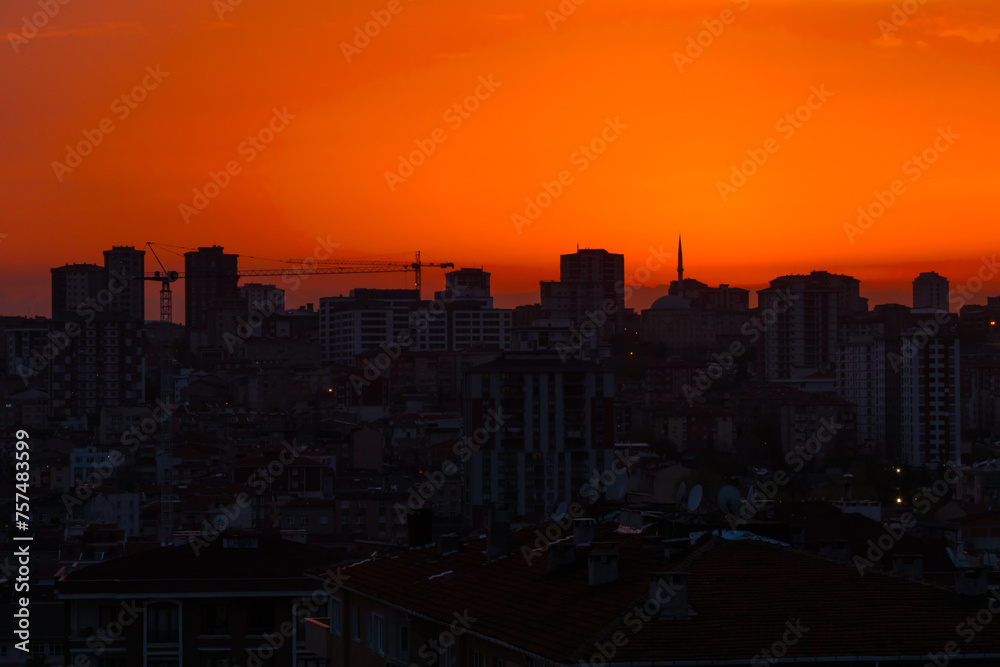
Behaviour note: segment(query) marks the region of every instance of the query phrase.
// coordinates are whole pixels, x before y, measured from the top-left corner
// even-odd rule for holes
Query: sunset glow
[[[558,274],[558,254],[594,246],[625,255],[626,274],[645,262],[651,247],[671,252],[683,232],[688,277],[756,289],[778,275],[821,269],[855,276],[873,303],[909,301],[910,280],[931,269],[962,285],[995,250],[998,205],[1000,6],[993,0],[911,3],[858,0],[696,2],[639,0],[428,2],[417,0],[276,3],[259,0],[49,1],[56,9],[39,28],[42,2],[11,0],[0,8],[5,38],[0,64],[8,100],[2,110],[2,303],[5,313],[48,314],[49,268],[71,262],[99,262],[103,248],[152,241],[189,247],[217,244],[241,255],[241,268],[274,266],[250,256],[285,259],[312,256],[319,237],[338,244],[337,257],[422,258],[491,270],[496,295],[530,293]],[[290,307],[360,285],[402,287],[405,277],[314,278],[287,299]],[[427,270],[424,294],[442,287],[441,271]],[[867,228],[844,229],[859,222],[859,207],[876,214]],[[167,269],[183,270],[183,258],[166,252]],[[646,284],[669,283],[669,265]],[[975,303],[1000,289],[987,284]],[[158,268],[147,253],[146,270]]]

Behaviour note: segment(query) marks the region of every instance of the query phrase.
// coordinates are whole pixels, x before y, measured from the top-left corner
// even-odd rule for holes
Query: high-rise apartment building
[[[590,503],[594,498],[581,498],[581,488],[597,475],[612,470],[614,459],[614,374],[608,367],[575,359],[562,361],[558,355],[513,353],[468,371],[465,382],[465,434],[480,446],[466,465],[466,507],[472,524],[477,526],[490,502],[507,502],[514,515],[528,521],[536,520],[555,512],[562,502]]]
[[[320,300],[320,341],[324,361],[349,364],[358,356],[373,349],[399,347],[398,351],[431,352],[461,351],[476,346],[492,347],[503,351],[510,350],[512,339],[512,310],[492,308],[493,301],[490,291],[490,274],[480,269],[464,268],[445,274],[446,290],[436,292],[433,300],[421,301],[416,290],[353,289],[348,297],[327,297]]]
[[[111,250],[104,250],[104,267],[109,279],[115,276],[122,282],[122,288],[112,292],[109,311],[125,313],[131,318],[143,322],[145,318],[145,306],[144,295],[145,283],[143,279],[144,273],[144,251],[138,250],[131,246],[113,246]]]
[[[961,429],[959,341],[951,324],[937,329],[927,322],[920,322],[904,330],[899,356],[889,356],[890,365],[900,368],[901,384],[901,457],[904,464],[933,468],[947,462],[960,463],[961,451]]]
[[[923,272],[913,280],[913,310],[919,312],[949,312],[949,280],[935,272]]]
[[[624,327],[624,256],[601,249],[584,249],[572,254],[560,255],[560,281],[541,281],[540,286],[541,306],[545,316],[554,320],[568,320],[578,326],[585,322],[600,323],[599,336],[603,341],[622,332]]]
[[[820,373],[834,373],[841,325],[848,318],[867,312],[867,299],[860,297],[860,282],[852,277],[814,270],[808,275],[787,275],[772,280],[768,289],[758,290],[758,303],[763,330],[762,335],[763,367],[765,379],[769,381],[795,381]]]
[[[237,311],[241,314],[246,310],[238,291],[238,254],[226,254],[222,246],[212,246],[185,253],[185,321],[191,350],[196,351],[208,347],[222,347],[224,343],[223,337],[230,327],[228,325]],[[219,319],[225,319],[227,326],[217,326]]]
[[[238,292],[242,300],[246,301],[248,313],[263,313],[280,312],[285,309],[285,290],[271,284],[247,283],[238,287]]]
[[[108,277],[105,269],[95,264],[70,264],[51,269],[52,309],[52,320],[60,320],[88,309],[93,309],[100,291],[108,287]]]

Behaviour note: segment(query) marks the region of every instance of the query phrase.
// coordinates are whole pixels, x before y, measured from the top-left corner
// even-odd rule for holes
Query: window
[[[170,603],[159,603],[148,606],[146,612],[146,623],[147,641],[151,644],[177,643],[179,639],[179,632],[178,605]]]
[[[370,614],[368,626],[368,647],[375,653],[381,656],[385,655],[386,642],[385,629],[385,617],[374,612]]]
[[[229,662],[228,657],[204,656],[201,660],[200,667],[229,667]]]
[[[319,517],[319,524],[322,525],[327,525],[328,523],[328,517],[324,515]]]
[[[330,603],[330,631],[337,636],[341,636],[342,632],[342,601],[337,598],[331,598]]]
[[[211,604],[203,606],[202,615],[202,634],[211,635],[229,635],[228,607],[224,605],[219,605]]]
[[[478,651],[473,651],[472,660],[472,667],[486,667],[486,658],[484,654]]]
[[[408,628],[405,624],[398,627],[398,655],[405,658],[407,656],[409,645],[408,632]]]
[[[275,631],[275,610],[273,601],[266,599],[259,600],[255,599],[248,602],[246,606],[246,630],[247,634],[263,634]]]
[[[351,605],[350,611],[351,617],[350,616],[351,630],[351,639],[354,641],[360,641],[359,621],[360,617],[359,608],[355,605]]]

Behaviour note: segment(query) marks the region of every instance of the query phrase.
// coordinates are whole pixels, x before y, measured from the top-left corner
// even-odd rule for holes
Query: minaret
[[[679,234],[678,247],[678,263],[677,267],[678,277],[678,296],[683,299],[684,296],[683,281],[683,257],[681,240],[681,236]]]

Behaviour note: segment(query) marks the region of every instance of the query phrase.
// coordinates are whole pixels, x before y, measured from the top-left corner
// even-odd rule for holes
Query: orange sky
[[[651,246],[673,253],[678,232],[684,233],[686,276],[754,288],[781,274],[821,269],[853,274],[874,301],[909,301],[908,284],[919,271],[936,270],[961,284],[996,250],[1000,135],[996,130],[1000,93],[1000,4],[996,0],[908,3],[914,14],[893,16],[893,2],[861,0],[738,0],[587,0],[562,17],[559,0],[365,0],[241,0],[148,0],[137,4],[111,0],[5,0],[0,7],[0,69],[7,102],[1,106],[0,313],[49,314],[49,268],[69,262],[98,262],[112,244],[224,245],[229,252],[276,258],[311,256],[319,235],[339,244],[339,256],[408,258],[418,248],[426,259],[487,268],[496,293],[530,292],[558,273],[558,255],[581,245],[625,253],[627,274],[646,261]],[[405,278],[314,278],[287,299],[292,306],[364,284],[402,286]],[[180,207],[231,161],[240,171],[203,210],[185,220]],[[852,236],[845,228],[898,178],[905,190],[867,230]],[[511,218],[565,171],[562,192],[529,224],[518,227]],[[433,153],[403,181],[385,178],[417,144],[437,135]],[[749,154],[768,158],[741,186],[722,195],[719,186]],[[271,123],[276,108],[295,116],[259,151],[242,142]],[[600,137],[609,118],[627,126],[592,161],[576,151]],[[58,168],[86,131],[102,140],[71,172]],[[392,18],[362,49],[344,51],[373,13]],[[949,129],[957,136],[924,172],[911,163]],[[131,110],[118,99],[144,82],[153,86]],[[678,68],[678,57],[701,32],[702,52]],[[781,119],[811,101],[808,119],[794,127]],[[450,109],[478,91],[481,97],[464,119]],[[441,288],[440,271],[427,270],[424,293]],[[41,3],[58,8],[35,34]],[[667,265],[646,283],[667,283],[675,274]],[[183,270],[181,257],[166,254],[167,268]],[[148,77],[147,66],[167,74],[158,84]],[[999,275],[982,290],[1000,294]],[[155,317],[154,288],[150,285],[148,317]],[[824,87],[831,95],[823,102],[809,95]],[[109,119],[114,131],[100,133],[101,119]],[[499,84],[489,93],[480,76]]]

